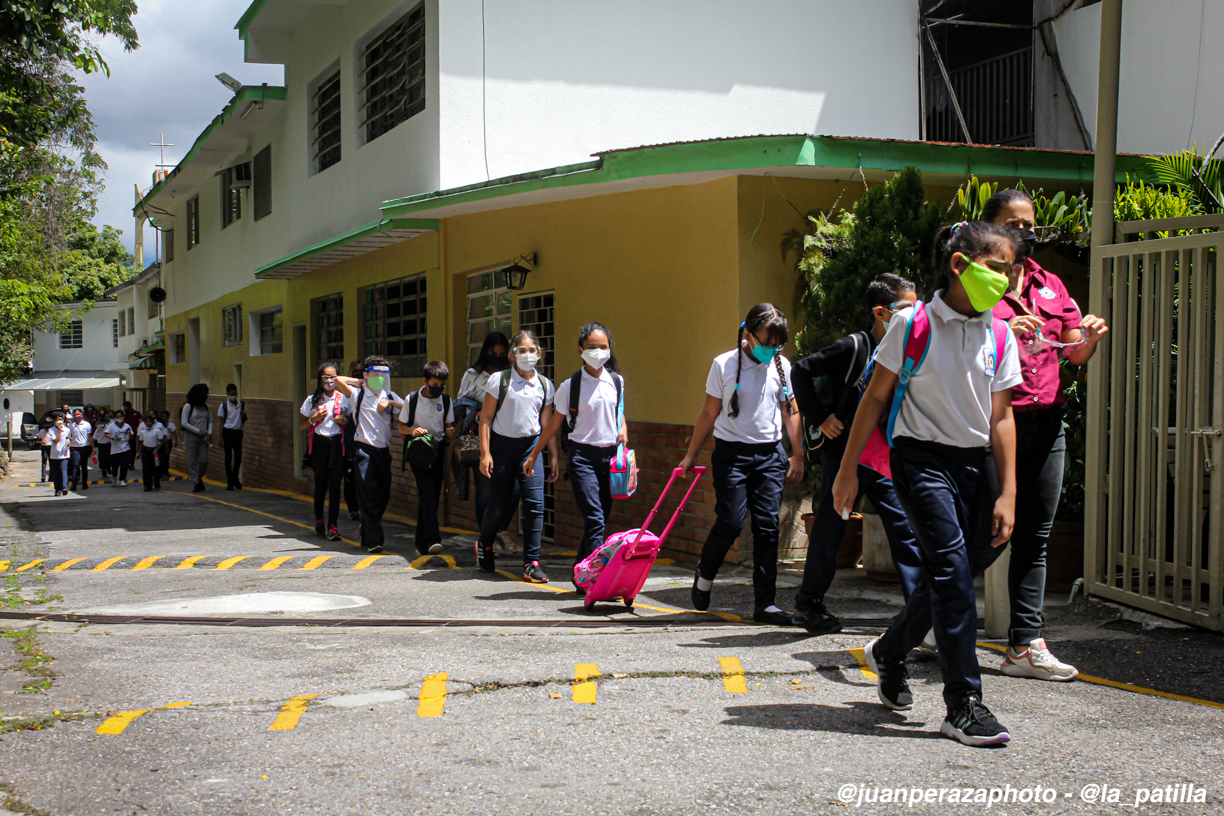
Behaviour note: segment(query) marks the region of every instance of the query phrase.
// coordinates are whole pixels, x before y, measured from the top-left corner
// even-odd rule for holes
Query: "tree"
[[[62,276],[65,284],[72,289],[72,299],[78,301],[90,301],[101,299],[106,291],[128,280],[139,271],[133,268],[134,258],[125,249],[120,239],[122,232],[109,225],[105,225],[100,232],[92,223],[86,222],[78,232],[70,237],[62,263]]]

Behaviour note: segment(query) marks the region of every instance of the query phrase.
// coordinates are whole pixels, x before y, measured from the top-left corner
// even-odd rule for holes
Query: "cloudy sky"
[[[129,55],[112,39],[102,43],[111,72],[111,77],[86,77],[83,81],[89,107],[95,119],[100,153],[108,165],[106,189],[100,200],[96,224],[111,224],[123,231],[123,240],[130,252],[134,242],[134,184],[147,191],[158,159],[158,148],[148,146],[165,133],[167,164],[176,164],[207,124],[219,113],[233,94],[213,77],[224,71],[246,84],[283,83],[283,69],[279,66],[244,64],[242,44],[233,27],[251,0],[138,0],[139,12],[134,20],[141,46]],[[146,264],[152,261],[152,230],[146,230]]]

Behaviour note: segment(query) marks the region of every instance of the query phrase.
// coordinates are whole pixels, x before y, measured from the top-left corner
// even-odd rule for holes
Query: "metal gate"
[[[1087,420],[1085,546],[1087,592],[1175,619],[1216,630],[1224,629],[1222,598],[1224,586],[1224,442],[1224,327],[1224,278],[1218,271],[1224,232],[1203,233],[1203,228],[1224,228],[1224,215],[1118,223],[1116,244],[1101,247],[1093,265],[1098,302],[1092,304],[1111,326],[1090,366]]]

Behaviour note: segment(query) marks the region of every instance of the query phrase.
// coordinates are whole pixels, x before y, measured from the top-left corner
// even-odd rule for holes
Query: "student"
[[[551,382],[535,370],[542,352],[533,332],[521,329],[511,341],[509,356],[512,368],[488,379],[480,419],[481,473],[490,480],[488,503],[475,549],[480,569],[491,574],[495,569],[494,540],[504,518],[513,511],[514,486],[518,484],[521,490],[522,522],[525,531],[523,553],[523,579],[530,583],[547,583],[549,579],[539,566],[544,504],[543,490],[544,474],[524,467],[542,429],[550,421],[555,390]],[[560,474],[556,439],[548,443],[551,464],[547,480],[554,483]]]
[[[737,347],[714,358],[707,378],[705,403],[697,418],[688,451],[679,466],[689,473],[710,433],[716,438],[712,461],[717,518],[708,535],[702,551],[691,592],[693,607],[701,612],[709,608],[713,581],[728,551],[742,531],[748,510],[752,513],[753,547],[754,622],[791,626],[793,617],[775,605],[780,510],[784,483],[802,480],[804,459],[799,418],[789,386],[790,362],[779,353],[788,341],[787,319],[772,303],[761,303],[751,308],[737,331]],[[790,439],[793,454],[788,458],[781,442],[784,429]]]
[[[164,451],[160,460],[160,477],[164,480],[170,479],[170,460],[171,454],[176,445],[177,427],[172,421],[170,412],[163,410],[159,416],[159,422],[165,429]]]
[[[180,424],[184,433],[184,446],[187,458],[190,479],[194,484],[192,492],[205,492],[204,478],[209,462],[208,454],[212,436],[212,417],[207,401],[209,394],[208,386],[203,383],[197,383],[190,388],[186,396],[186,402],[180,412]]]
[[[337,369],[335,364],[325,362],[318,368],[318,381],[314,393],[305,400],[300,410],[299,430],[310,430],[308,449],[310,465],[314,475],[314,508],[316,521],[315,532],[333,541],[342,540],[338,527],[341,486],[345,471],[345,429],[353,412],[348,398],[336,389]],[[328,498],[328,512],[326,526],[324,519],[324,497]]]
[[[105,436],[107,428],[113,419],[113,412],[102,412],[99,416],[99,420],[93,432],[92,438],[97,457],[97,461],[102,475],[102,480],[105,484],[111,475],[110,442]]]
[[[442,552],[441,536],[438,517],[438,504],[445,485],[445,446],[455,436],[453,403],[443,394],[450,372],[444,361],[431,361],[424,366],[422,388],[405,399],[399,418],[401,435],[413,439],[429,435],[436,441],[432,463],[427,467],[421,467],[414,463],[409,462],[418,490],[418,508],[414,545],[421,555]]]
[[[382,518],[390,499],[391,485],[391,453],[389,449],[392,417],[402,408],[402,400],[389,389],[390,363],[380,355],[365,358],[363,379],[337,377],[337,389],[353,403],[355,432],[353,461],[357,498],[360,508],[360,544],[371,553],[382,552],[385,540]]]
[[[893,273],[883,273],[868,285],[866,301],[874,321],[871,330],[849,335],[795,364],[791,372],[796,401],[809,428],[818,427],[817,435],[823,440],[817,452],[822,472],[820,493],[808,546],[802,582],[796,601],[795,623],[816,636],[841,631],[842,622],[825,608],[824,597],[835,576],[837,555],[848,522],[833,510],[832,488],[845,448],[845,429],[852,425],[860,394],[860,383],[893,314],[917,301],[913,283]],[[901,582],[903,596],[908,599],[916,587],[921,570],[921,558],[914,536],[895,492],[886,462],[881,465],[884,473],[860,461],[858,472],[862,492],[867,494],[882,523]]]
[[[107,427],[106,438],[111,442],[111,455],[112,465],[116,467],[118,476],[118,485],[126,487],[126,479],[129,468],[133,465],[131,442],[134,430],[126,421],[126,416],[124,412],[116,412],[115,420]]]
[[[1078,669],[1053,657],[1042,635],[1047,544],[1061,496],[1066,445],[1063,421],[1065,402],[1059,362],[1064,355],[1072,365],[1084,366],[1095,353],[1099,341],[1109,330],[1104,320],[1093,315],[1083,316],[1060,279],[1029,258],[1036,242],[1035,208],[1029,195],[1013,188],[995,193],[983,207],[982,220],[1018,230],[1023,247],[1023,263],[1013,266],[1007,292],[993,310],[996,317],[1007,321],[1020,346],[1023,380],[1011,391],[1016,430],[1016,525],[1008,545],[1012,550],[1008,572],[1010,610],[1009,647],[999,668],[1005,675],[1066,682],[1078,677]],[[988,546],[991,536],[987,529],[979,529],[974,566],[976,572],[984,571],[1004,550]],[[986,468],[989,496],[998,495],[999,483],[995,461],[988,454]]]
[[[55,496],[68,495],[68,468],[71,452],[70,439],[70,431],[66,426],[63,414],[57,411],[53,416],[51,426],[42,432],[41,440],[48,452],[51,476]]]
[[[239,473],[242,459],[243,429],[248,419],[244,401],[238,399],[237,386],[232,383],[226,385],[227,399],[219,405],[217,416],[222,420],[222,436],[224,452],[224,463],[227,481],[227,490],[242,490],[242,485],[239,479]]]
[[[909,710],[913,704],[904,660],[933,624],[948,713],[940,733],[972,747],[1005,744],[1011,737],[982,702],[982,685],[976,652],[977,612],[968,544],[975,533],[983,490],[986,449],[992,446],[1001,479],[1001,493],[993,508],[993,546],[1001,546],[1011,536],[1015,509],[1015,427],[1011,409],[1011,387],[1022,381],[1015,337],[990,312],[1004,293],[1019,243],[1013,231],[984,222],[962,223],[941,229],[935,239],[936,293],[931,302],[895,314],[877,353],[874,375],[860,405],[834,487],[834,510],[848,513],[859,491],[858,462],[872,431],[887,410],[892,441],[891,464],[895,487],[922,552],[923,570],[918,586],[886,632],[863,649],[867,665],[879,677],[878,698],[891,710]],[[911,323],[920,313],[928,341],[915,370],[909,340]],[[903,367],[911,372],[897,411],[893,394]]]
[[[134,429],[143,421],[143,415],[138,411],[136,411],[130,401],[124,401],[122,404],[122,412],[124,415],[127,427]]]
[[[78,408],[72,412],[72,420],[68,427],[70,438],[70,475],[71,489],[76,491],[79,483],[82,490],[87,490],[89,486],[88,471],[89,460],[92,453],[92,425],[84,419],[84,409]]]
[[[166,430],[158,421],[156,412],[150,411],[135,432],[136,444],[135,454],[141,462],[142,480],[145,493],[160,489],[160,468],[156,457],[166,438]]]
[[[456,415],[461,423],[456,436],[461,440],[470,434],[479,447],[479,435],[476,423],[484,401],[485,387],[490,377],[508,369],[509,365],[508,357],[509,341],[503,333],[496,331],[486,334],[475,364],[464,373],[455,402]],[[478,530],[482,525],[484,514],[488,505],[489,480],[477,467],[472,468],[475,485],[475,517]],[[507,554],[517,553],[517,546],[513,536],[508,529],[513,519],[513,509],[510,515],[503,519],[495,543],[498,549]],[[467,501],[467,468],[457,467],[454,475],[460,501]],[[517,509],[518,487],[516,482],[515,489],[515,500],[510,504]],[[458,459],[462,443],[455,445],[454,455]],[[469,409],[464,416],[460,418],[460,410]]]
[[[54,428],[55,411],[49,411],[45,413],[40,421],[40,426],[37,437],[40,443],[41,457],[41,482],[45,483],[48,479],[49,457],[51,450],[48,445],[41,444],[44,440],[48,431]]]
[[[555,411],[524,464],[525,471],[533,470],[538,456],[546,444],[551,443],[564,422],[568,424],[568,474],[577,507],[584,520],[584,533],[577,549],[575,565],[603,545],[605,525],[611,510],[610,467],[619,445],[627,443],[627,425],[623,416],[624,383],[612,351],[612,342],[609,330],[600,323],[587,323],[579,332],[578,347],[584,366],[559,386],[554,401]],[[575,590],[582,596],[586,592],[575,583]],[[571,414],[571,406],[576,406],[576,412]]]

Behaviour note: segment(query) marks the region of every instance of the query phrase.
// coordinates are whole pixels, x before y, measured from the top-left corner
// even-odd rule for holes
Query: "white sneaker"
[[[1038,639],[1031,642],[1026,650],[1016,653],[1013,647],[1009,647],[1000,669],[1003,674],[1014,677],[1024,677],[1057,682],[1067,682],[1075,679],[1079,673],[1076,668],[1055,658],[1049,650],[1044,639]]]
[[[937,654],[937,647],[933,627],[926,635],[918,648],[922,651],[928,653],[933,654]]]
[[[516,553],[518,549],[516,542],[512,534],[508,531],[500,531],[496,537],[496,543],[498,547],[503,553],[510,554]]]
[[[126,480],[120,480],[119,483],[120,486],[127,486],[127,484]]]

